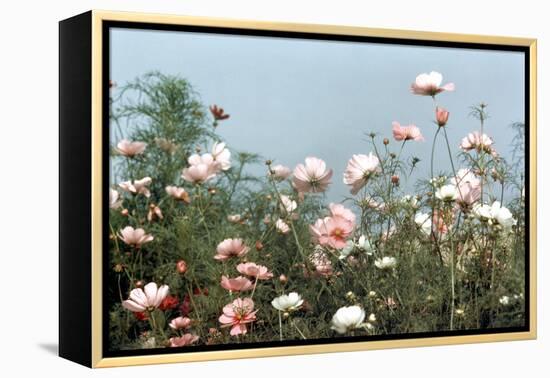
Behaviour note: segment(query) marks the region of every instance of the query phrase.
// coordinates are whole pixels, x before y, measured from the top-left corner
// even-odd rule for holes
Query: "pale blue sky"
[[[199,94],[205,105],[217,103],[232,115],[217,130],[231,148],[257,153],[292,168],[310,154],[324,159],[334,171],[333,183],[328,194],[330,200],[339,200],[350,192],[342,182],[342,175],[348,160],[352,154],[369,152],[371,148],[364,140],[364,133],[374,131],[391,139],[391,124],[394,120],[404,124],[414,123],[420,127],[427,141],[408,143],[403,156],[416,155],[422,160],[415,178],[428,177],[431,141],[436,130],[433,120],[433,104],[431,98],[411,95],[409,87],[419,73],[435,70],[443,74],[443,83],[455,82],[456,92],[437,95],[437,101],[451,112],[448,132],[454,154],[462,137],[479,127],[478,121],[468,116],[470,106],[482,101],[488,103],[490,116],[485,131],[494,138],[496,148],[507,158],[513,133],[509,126],[512,122],[524,122],[524,53],[478,50],[273,38],[126,29],[115,28],[111,36],[111,78],[121,85],[149,71],[157,70],[165,74],[177,74],[189,80]],[[441,138],[436,153],[436,171],[450,169],[446,149]],[[399,145],[392,140],[391,145],[396,152]],[[264,172],[266,166],[260,165],[256,172]]]

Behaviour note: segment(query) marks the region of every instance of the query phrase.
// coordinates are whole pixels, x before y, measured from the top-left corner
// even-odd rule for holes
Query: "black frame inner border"
[[[402,340],[424,338],[528,332],[530,328],[530,213],[530,137],[530,48],[526,46],[440,41],[383,37],[340,35],[317,33],[264,30],[206,26],[178,25],[124,21],[102,21],[102,174],[103,178],[102,199],[103,214],[102,225],[102,241],[103,253],[102,282],[107,282],[109,254],[109,202],[108,198],[110,169],[109,160],[110,131],[109,118],[110,41],[110,32],[111,28],[183,32],[240,36],[294,39],[304,39],[328,41],[371,43],[412,46],[435,47],[520,52],[524,52],[524,65],[525,101],[524,108],[525,120],[525,187],[527,195],[525,197],[525,225],[526,229],[525,250],[525,325],[520,327],[506,327],[498,328],[411,333],[389,335],[339,337],[303,340],[271,341],[251,343],[216,345],[201,345],[192,347],[143,349],[137,350],[109,350],[108,307],[103,305],[102,334],[102,358],[184,353],[191,354],[198,352],[263,348],[289,346],[315,345],[390,340]],[[102,303],[107,296],[107,288],[103,284]]]

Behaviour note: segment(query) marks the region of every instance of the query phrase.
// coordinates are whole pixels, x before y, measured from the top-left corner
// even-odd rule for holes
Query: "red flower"
[[[148,314],[145,312],[135,312],[133,313],[137,320],[141,321],[148,320]]]
[[[225,114],[224,109],[215,105],[211,105],[209,108],[215,120],[218,121],[225,120],[229,118],[230,116],[229,114]]]
[[[181,315],[184,317],[188,315],[190,313],[191,309],[191,303],[189,295],[185,295],[185,296],[181,305],[180,308]]]
[[[178,298],[175,296],[168,295],[161,303],[158,308],[163,311],[176,308],[179,302]]]

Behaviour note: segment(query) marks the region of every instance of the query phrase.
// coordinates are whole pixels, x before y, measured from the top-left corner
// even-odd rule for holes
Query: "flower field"
[[[453,83],[443,84],[442,75],[434,71],[414,77],[402,89],[433,104],[433,123],[422,127],[392,123],[382,136],[364,129],[364,151],[349,151],[349,160],[331,168],[323,159],[324,150],[315,155],[304,155],[302,162],[291,166],[282,159],[265,159],[250,146],[251,152],[236,151],[216,133],[232,115],[217,105],[204,105],[187,80],[154,72],[119,87],[112,82],[110,107],[111,129],[111,188],[109,194],[109,247],[107,293],[109,348],[115,350],[174,347],[192,350],[193,346],[292,340],[313,340],[346,336],[369,336],[517,327],[525,325],[525,235],[523,125],[517,122],[513,161],[508,161],[498,152],[500,147],[484,129],[489,107],[484,103],[473,105],[470,112],[479,127],[465,130],[460,146],[449,143],[446,129],[463,127],[453,124],[452,110],[444,108],[445,96],[455,96]],[[325,193],[337,179],[348,186],[350,195],[337,202],[329,202]],[[413,154],[419,143],[432,150],[431,161],[419,161]],[[446,172],[433,172],[435,158],[446,163]],[[248,166],[265,166],[263,175],[250,175]],[[446,156],[433,156],[437,145],[445,145]],[[418,176],[419,166],[431,173],[427,178]]]

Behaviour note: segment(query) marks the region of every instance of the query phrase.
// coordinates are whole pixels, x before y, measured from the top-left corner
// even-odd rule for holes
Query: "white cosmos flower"
[[[401,198],[401,203],[404,203],[402,204],[410,206],[416,209],[418,202],[415,196],[410,195],[406,195]]]
[[[276,309],[283,312],[296,310],[303,304],[303,300],[299,294],[295,292],[292,292],[287,295],[282,295],[272,300],[271,305]]]
[[[363,322],[365,318],[365,311],[359,306],[355,305],[353,306],[348,306],[339,308],[332,318],[332,323],[331,328],[340,334],[344,334],[349,331],[357,328],[361,327]]]
[[[293,212],[297,207],[297,203],[288,196],[284,195],[280,195],[282,206],[281,204],[281,209],[285,211],[289,214]]]
[[[368,238],[365,237],[365,235],[361,235],[359,238],[357,243],[356,246],[367,253],[367,255],[372,255],[374,249]]]
[[[143,289],[137,288],[130,291],[129,299],[122,302],[123,307],[133,312],[151,311],[159,306],[168,294],[170,288],[166,285],[161,285],[159,288],[155,282],[149,282]]]
[[[459,194],[458,190],[456,186],[451,184],[447,184],[449,185],[444,185],[436,191],[435,195],[439,200],[446,201],[453,201],[457,199],[459,195]]]
[[[430,214],[424,213],[417,213],[415,216],[415,222],[426,235],[430,235],[431,234],[432,224]]]
[[[501,205],[500,201],[496,201],[490,206],[486,204],[474,206],[473,211],[474,216],[482,220],[488,221],[491,224],[496,223],[506,229],[510,228],[517,223],[509,209]]]
[[[380,269],[390,269],[395,267],[397,263],[396,259],[394,257],[386,256],[385,256],[381,259],[379,259],[375,260],[375,266]]]
[[[491,213],[495,221],[504,228],[508,229],[515,225],[517,222],[513,217],[513,216],[509,209],[501,205],[499,201],[495,201],[491,207]]]
[[[283,234],[287,234],[290,230],[289,226],[281,219],[280,218],[275,222],[275,226],[277,230]]]
[[[473,213],[476,217],[481,219],[488,220],[492,218],[491,206],[490,206],[486,204],[480,205],[481,204],[476,204],[473,209]]]
[[[345,247],[340,250],[340,252],[339,259],[342,260],[346,259],[353,251],[355,247],[355,242],[354,244],[353,240],[348,240],[346,243]]]
[[[230,162],[231,155],[230,151],[225,147],[225,143],[221,142],[213,143],[211,156],[212,155],[213,159],[219,166],[221,170],[225,171],[230,169],[231,165],[231,160]]]

